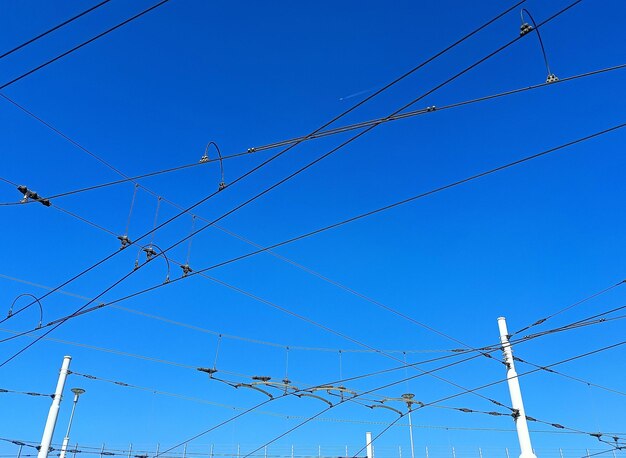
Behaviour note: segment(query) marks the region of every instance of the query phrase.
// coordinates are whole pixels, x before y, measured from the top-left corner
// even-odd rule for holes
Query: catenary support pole
[[[62,365],[52,403],[49,411],[38,454],[38,458],[47,458],[49,453],[50,446],[57,420],[63,391],[68,373],[71,357],[72,356],[65,356]]]
[[[371,432],[366,432],[366,452],[367,458],[373,458],[373,457],[372,437]]]
[[[512,408],[516,411],[515,421],[520,449],[520,458],[537,458],[533,451],[524,408],[518,376],[516,372],[505,318],[500,316],[498,319],[498,325],[500,333],[500,339],[505,363],[507,367],[507,379],[511,400]]]

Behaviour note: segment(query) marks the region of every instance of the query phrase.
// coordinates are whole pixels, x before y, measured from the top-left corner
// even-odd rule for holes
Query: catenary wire
[[[310,417],[306,420],[291,428],[286,432],[281,434],[270,441],[267,442],[255,451],[260,450],[264,446],[269,444],[306,424],[326,412],[340,405],[346,401],[342,401],[325,409]],[[551,366],[557,365],[594,354],[601,351],[605,351],[608,349],[614,348],[618,345],[626,344],[626,341],[592,351],[551,364]],[[424,404],[413,410],[414,411],[443,402],[443,400],[454,398],[467,393],[466,391],[447,396],[439,400]],[[542,423],[561,429],[568,429],[573,432],[593,436],[598,433],[590,433],[572,428],[568,428],[560,424],[547,422],[542,422]],[[508,377],[474,389],[472,390],[474,391],[508,381]],[[163,452],[166,453],[199,437],[199,435],[197,435],[192,438],[182,442],[174,446]],[[518,377],[539,371],[536,369],[518,375]],[[215,428],[212,428],[201,434],[205,434]],[[531,417],[530,417],[531,421],[540,421]],[[160,456],[158,452],[153,458]],[[404,382],[406,380],[402,380],[400,383]],[[417,376],[412,376],[411,379]]]
[[[245,156],[302,141],[312,140],[366,127],[379,122],[387,122],[409,118],[420,115],[424,115],[503,97],[579,79],[626,68],[626,63],[583,73],[560,79],[551,83],[543,83],[524,87],[499,93],[441,106],[425,108],[396,115],[388,119],[380,118],[322,131],[315,135],[297,137],[282,141],[251,148],[247,151],[224,156],[223,160]],[[47,199],[51,200],[76,194],[134,181],[146,178],[210,164],[220,160],[216,158],[200,162],[196,162],[150,172],[121,179],[46,196]],[[26,203],[31,203],[34,201],[23,202],[2,202],[0,205],[20,205]],[[8,101],[20,108],[19,104],[5,96]]]
[[[55,394],[45,394],[36,392],[28,391],[21,391],[2,388],[0,388],[0,394],[16,394],[25,395],[33,397],[50,397],[54,398]]]
[[[536,158],[564,148],[596,137],[626,126],[626,124],[622,124],[567,143],[515,161],[449,184],[392,204],[373,210],[325,227],[287,240],[263,249],[237,257],[191,273],[186,277],[181,277],[164,284],[159,284],[128,295],[118,301],[125,300],[154,290],[181,280],[207,271],[253,255],[271,249],[288,244],[293,242],[348,223],[395,207],[412,201],[470,181]],[[87,310],[92,311],[103,307],[99,305]],[[63,319],[69,319],[73,315],[69,315]]]
[[[34,37],[7,51],[0,55],[0,60],[27,46],[36,41],[74,21],[87,14],[110,2],[112,0],[105,0],[97,4],[66,20],[61,23]]]
[[[615,344],[604,347],[579,355],[562,360],[552,364],[546,367],[558,365],[595,354],[599,352],[614,348],[618,346],[626,344],[626,340]],[[304,425],[318,416],[341,404],[342,403],[338,403],[319,412],[308,419],[300,423],[295,427],[289,429],[286,433],[282,433],[278,436],[270,441],[266,442],[264,445],[269,444],[283,437],[287,434]],[[591,433],[580,430],[569,428],[557,423],[546,422],[527,416],[527,420],[540,422],[560,429],[569,429],[570,431],[595,437],[602,441],[601,437],[597,437],[597,434],[603,435],[600,433]],[[467,390],[463,392],[454,394],[428,403],[423,404],[411,411],[417,411],[423,408],[431,406],[462,395],[467,394]],[[508,377],[473,389],[478,390],[508,381]],[[536,369],[517,375],[517,378],[539,371],[540,369]],[[186,443],[186,441],[174,447],[175,448]],[[157,458],[160,454],[156,454],[153,458]],[[383,432],[388,431],[386,427]],[[375,437],[380,437],[381,433]],[[264,447],[262,446],[254,451]],[[166,450],[171,451],[172,449]]]
[[[213,426],[200,432],[185,440],[180,442],[173,446],[165,450],[154,455],[154,458],[158,458],[158,457],[209,433],[210,432],[223,426],[271,402],[294,394],[296,392],[289,392],[279,396],[265,400],[255,405],[240,413],[220,422]],[[468,360],[476,358],[480,355],[474,355],[462,360],[432,369],[429,372],[439,371]],[[369,391],[372,392],[402,383],[403,383],[407,380],[402,379],[402,380],[390,383],[373,389]],[[409,377],[411,380],[426,375],[426,372]],[[316,418],[318,417],[330,409],[328,407],[314,416]],[[348,400],[333,405],[337,406]],[[306,422],[311,421],[309,416]]]
[[[0,91],[20,80],[46,67],[51,64],[76,51],[117,29],[137,19],[168,2],[170,0],[161,0],[161,1],[133,16],[89,39],[49,60],[1,85],[0,86]]]
[[[378,124],[368,128],[336,147],[252,197],[223,214],[215,220],[182,239],[162,252],[156,255],[157,257],[188,239],[189,237],[201,232],[213,224],[230,215],[266,194],[282,184],[296,176],[376,127]],[[205,202],[222,190],[229,187],[245,178],[288,151],[299,143],[290,146],[253,168],[219,190],[207,196],[176,215],[167,220],[155,229],[162,227],[180,216]],[[397,114],[431,93],[444,86],[505,49],[521,38],[517,37],[453,76],[433,88],[395,112],[390,115]],[[77,274],[57,287],[59,289],[100,265],[120,252],[117,251],[95,263],[90,267]],[[582,1],[576,0],[538,25],[538,27],[554,19]],[[0,364],[0,368],[36,343],[37,339],[25,346]],[[133,274],[135,270],[122,277],[98,295],[96,299],[115,287]],[[444,50],[414,68],[420,68],[447,51]],[[314,134],[327,126],[343,115],[340,115],[311,133]],[[47,335],[63,323],[59,323],[47,331],[42,336]],[[79,312],[88,306],[89,302],[76,311]],[[358,106],[373,96],[371,96],[355,106]],[[41,297],[52,294],[54,290]],[[138,239],[150,234],[146,233]],[[457,42],[462,42],[465,38]]]
[[[446,48],[432,56],[379,90],[345,111],[315,130],[309,135],[313,135],[322,130],[403,79],[469,38],[476,33],[510,12],[526,0],[522,0],[516,4]],[[123,177],[128,177],[106,161],[82,146],[65,134],[33,113],[18,105],[18,107],[65,139],[96,159]],[[232,182],[226,185],[225,189],[244,179],[282,155],[299,144],[299,142],[289,146],[237,178]],[[120,252],[116,251],[77,274],[40,298],[44,298],[105,262]],[[219,193],[221,189],[210,194],[158,226],[156,230],[162,227],[210,199]],[[154,230],[144,234],[135,240],[135,242],[142,239],[151,234]],[[549,21],[566,11],[569,7],[564,9],[549,19]],[[209,226],[203,228],[189,235],[192,236]],[[574,4],[581,2],[583,0],[578,0]],[[6,362],[0,364],[1,368]],[[183,238],[180,243],[187,239]],[[248,200],[243,206],[250,202]]]
[[[562,428],[565,428],[561,425],[548,422],[543,422],[534,418],[530,417],[529,418],[530,421],[538,421],[548,425],[562,429]],[[594,351],[581,356],[587,356],[591,354],[595,353],[599,351],[603,351],[614,346],[609,346],[611,347],[606,347],[602,349]],[[589,434],[593,435],[598,433],[586,433],[586,432],[569,428],[570,429],[575,432],[578,432],[582,434]],[[580,355],[578,356],[564,361],[570,361],[577,358],[581,357]],[[529,373],[536,372],[534,371],[530,371],[530,372],[520,375],[525,375]],[[560,364],[563,362],[559,362],[552,365]],[[464,411],[466,410],[461,410]]]

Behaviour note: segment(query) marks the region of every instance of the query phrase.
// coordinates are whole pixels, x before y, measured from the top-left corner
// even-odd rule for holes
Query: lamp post
[[[69,437],[76,406],[80,395],[84,394],[85,390],[81,388],[72,388],[71,390],[74,394],[74,398],[71,412],[68,426],[66,434],[63,440],[62,447],[58,458],[65,458],[69,441]]]

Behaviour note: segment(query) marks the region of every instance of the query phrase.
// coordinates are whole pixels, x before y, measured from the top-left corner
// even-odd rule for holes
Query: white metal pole
[[[372,439],[371,432],[366,432],[366,452],[367,458],[373,458]]]
[[[515,370],[514,362],[505,317],[498,317],[498,325],[500,333],[500,338],[504,357],[504,361],[507,367],[507,380],[513,409],[515,409],[518,414],[515,421],[519,444],[520,444],[520,458],[536,458],[532,448],[521,392],[518,376]]]
[[[408,418],[409,426],[410,439],[411,453],[411,458],[415,458],[414,448],[413,431],[412,424],[411,409],[411,405],[409,404]]]
[[[38,458],[47,458],[55,428],[64,387],[68,372],[71,359],[71,356],[64,356],[53,400],[49,412],[43,434],[38,454]]]

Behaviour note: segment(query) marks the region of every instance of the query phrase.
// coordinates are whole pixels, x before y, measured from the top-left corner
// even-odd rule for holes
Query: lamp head
[[[81,388],[72,388],[71,391],[77,396],[79,396],[85,393],[85,390]]]

